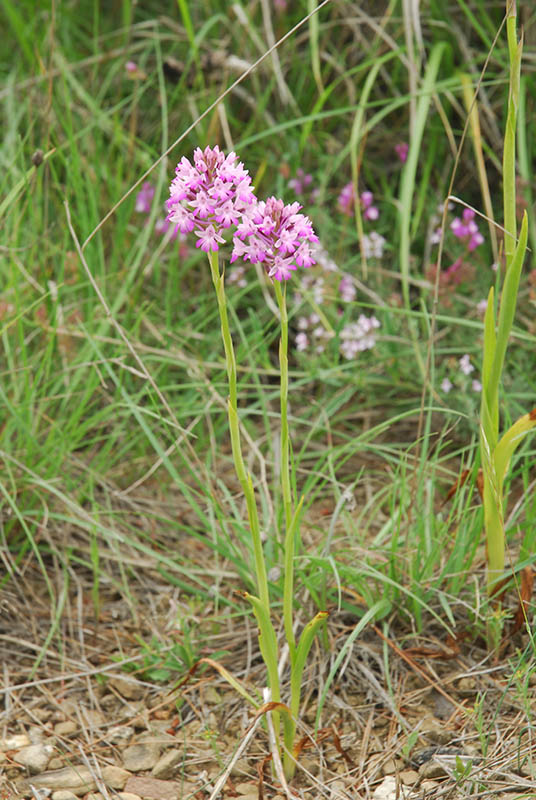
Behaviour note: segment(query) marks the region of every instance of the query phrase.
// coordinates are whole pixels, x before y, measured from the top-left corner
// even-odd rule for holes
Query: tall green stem
[[[293,628],[294,572],[295,540],[298,520],[293,521],[292,497],[290,475],[290,455],[288,421],[288,317],[286,305],[286,289],[282,289],[279,281],[273,281],[280,312],[281,335],[279,349],[280,373],[280,421],[281,431],[280,438],[281,480],[285,522],[284,553],[284,587],[283,608],[284,624],[286,640],[289,646],[291,670],[293,666],[295,650],[295,638]]]
[[[242,454],[240,435],[240,429],[237,404],[237,377],[236,360],[229,325],[224,284],[224,273],[220,274],[217,253],[212,253],[208,255],[213,283],[216,292],[226,361],[229,390],[228,407],[228,414],[233,458],[236,472],[238,478],[245,496],[253,544],[258,592],[259,598],[265,608],[269,610],[269,597],[268,584],[257,509],[252,480],[246,469]]]

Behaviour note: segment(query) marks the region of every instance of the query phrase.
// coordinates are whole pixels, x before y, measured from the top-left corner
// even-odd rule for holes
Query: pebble
[[[121,792],[116,795],[116,797],[120,800],[141,800],[140,796],[139,795],[128,792]]]
[[[70,766],[57,770],[44,772],[29,779],[17,782],[17,787],[22,795],[26,795],[31,783],[36,790],[43,789],[48,789],[52,791],[63,789],[69,789],[76,795],[82,795],[97,788],[96,783],[92,772],[84,765],[77,766]]]
[[[478,687],[476,678],[467,676],[460,679],[456,687],[457,691],[463,694],[471,695],[478,691]]]
[[[237,793],[242,796],[250,794],[254,791],[254,785],[250,782],[245,783],[241,783],[235,784],[234,788]],[[257,794],[258,796],[258,791]]]
[[[51,717],[53,713],[51,709],[44,708],[42,709],[37,708],[32,711],[34,718],[35,718],[42,722],[48,721]]]
[[[96,727],[102,727],[105,723],[105,719],[103,714],[99,711],[95,709],[82,709],[82,718],[86,724],[93,728]]]
[[[157,778],[164,779],[171,778],[176,771],[176,767],[184,758],[184,752],[181,750],[172,749],[174,750],[169,750],[163,755],[159,759],[151,771],[151,775]]]
[[[78,725],[75,721],[67,720],[68,721],[59,722],[54,725],[54,733],[59,736],[68,736],[74,733],[78,730]]]
[[[396,779],[392,776],[387,776],[377,788],[374,791],[372,796],[373,800],[396,800],[398,792],[397,793]]]
[[[144,687],[133,678],[114,677],[109,682],[109,686],[115,688],[125,699],[132,700],[139,700],[143,695],[145,690]]]
[[[319,760],[316,758],[306,756],[300,759],[300,765],[309,773],[314,776],[317,776],[319,772]]]
[[[404,785],[412,785],[417,782],[419,778],[419,774],[417,771],[410,769],[404,770],[399,773],[399,777],[401,781]]]
[[[214,705],[219,705],[221,702],[221,695],[213,686],[209,686],[204,689],[203,695],[203,699],[207,704]]]
[[[106,785],[116,790],[123,790],[127,782],[130,777],[130,773],[124,769],[112,765],[108,765],[102,769],[102,777]]]
[[[445,767],[440,761],[433,759],[423,764],[419,769],[420,776],[424,779],[431,779],[443,777],[447,774]]]
[[[346,797],[346,791],[347,787],[344,781],[340,780],[333,780],[329,785],[329,787],[333,800],[338,800],[342,797]]]
[[[0,740],[0,750],[6,751],[10,750],[14,750],[30,745],[30,741],[29,737],[25,734],[20,734],[5,738]]]
[[[199,786],[195,786],[186,782],[165,781],[150,777],[131,776],[128,781],[125,787],[126,792],[137,795],[142,798],[151,798],[151,800],[177,800],[178,797],[188,797],[193,794],[198,790]]]
[[[51,800],[78,800],[77,796],[71,791],[67,789],[61,789],[53,792],[51,796]]]
[[[19,750],[16,756],[16,761],[25,767],[32,776],[43,772],[46,770],[54,752],[54,747],[49,744],[38,743],[30,745]]]
[[[239,758],[233,765],[231,772],[231,777],[242,777],[250,773],[249,763],[247,758]]]
[[[99,792],[95,792],[95,793],[92,792],[87,794],[85,800],[105,800],[104,796]]]
[[[121,725],[110,728],[107,732],[106,737],[106,741],[111,744],[125,747],[134,735],[135,731],[132,726],[125,725]]]
[[[154,741],[147,742],[139,742],[126,748],[123,753],[123,762],[125,769],[135,772],[152,769],[158,761],[161,750],[161,745]]]
[[[429,791],[431,793],[437,791],[438,783],[431,780],[423,780],[419,787],[423,794],[423,797],[427,797],[426,796]]]
[[[452,733],[433,717],[428,715],[426,715],[419,726],[419,733],[426,735],[427,740],[439,744],[448,744],[452,739]]]
[[[30,743],[34,745],[42,743],[45,736],[45,733],[42,727],[38,726],[33,726],[29,728],[28,733],[30,739]]]

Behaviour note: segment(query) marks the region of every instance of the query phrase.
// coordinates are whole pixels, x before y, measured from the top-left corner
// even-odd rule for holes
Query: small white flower
[[[482,385],[479,380],[475,379],[472,382],[472,390],[475,392],[481,392],[482,388]]]
[[[470,362],[470,356],[466,353],[459,361],[460,368],[464,375],[468,375],[475,370],[474,366]]]
[[[308,338],[305,332],[299,332],[295,338],[295,342],[296,348],[298,352],[302,352],[306,350],[309,344]]]
[[[441,384],[441,389],[446,395],[450,392],[453,387],[452,383],[448,378],[444,378]]]

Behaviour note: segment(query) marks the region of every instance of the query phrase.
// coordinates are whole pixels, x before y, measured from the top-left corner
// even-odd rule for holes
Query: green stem
[[[288,419],[288,318],[286,304],[286,288],[282,290],[280,282],[274,280],[274,286],[280,312],[281,336],[279,348],[280,374],[280,421],[281,429],[280,440],[281,480],[285,522],[284,553],[284,587],[283,610],[285,634],[287,642],[289,646],[291,670],[293,666],[295,649],[295,638],[293,628],[293,606],[294,582],[293,578],[294,568],[295,541],[298,519],[293,513],[290,474],[290,453]]]
[[[236,472],[245,496],[253,545],[258,592],[260,600],[268,612],[270,607],[267,575],[261,538],[257,507],[252,480],[246,469],[242,455],[239,420],[237,404],[237,375],[235,354],[229,325],[224,284],[224,273],[220,274],[217,253],[212,253],[208,255],[213,283],[217,298],[226,362],[229,389],[228,408],[228,414],[233,458]],[[271,686],[273,692],[275,687]]]

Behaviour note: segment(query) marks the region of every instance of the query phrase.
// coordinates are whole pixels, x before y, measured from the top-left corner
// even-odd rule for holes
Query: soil
[[[317,639],[303,683],[303,714],[299,726],[301,746],[298,770],[287,790],[270,765],[270,747],[263,715],[257,717],[209,660],[190,672],[172,668],[168,656],[185,638],[177,628],[178,615],[189,613],[194,657],[217,660],[253,694],[264,684],[264,671],[257,644],[255,627],[247,615],[238,618],[210,609],[192,609],[182,605],[181,595],[148,569],[128,595],[100,587],[101,605],[96,620],[90,585],[78,576],[76,588],[67,592],[55,619],[51,620],[49,596],[40,570],[31,562],[1,593],[1,641],[4,707],[0,735],[0,797],[68,799],[70,791],[93,800],[115,796],[114,790],[126,790],[125,800],[164,798],[211,798],[220,777],[223,782],[218,797],[370,798],[388,800],[399,798],[536,797],[536,755],[532,715],[536,711],[535,674],[524,676],[528,683],[522,692],[508,660],[513,646],[524,647],[527,637],[520,632],[508,651],[494,661],[481,642],[466,637],[454,642],[432,628],[419,637],[397,629],[395,620],[368,626],[356,640],[330,688],[316,733],[315,717],[322,688],[338,653],[358,621],[350,613],[331,611],[325,643]],[[57,786],[59,771],[68,768],[94,776],[80,787]],[[43,761],[28,765],[28,746],[35,746]],[[122,770],[112,779],[111,766]],[[246,748],[236,754],[250,732]],[[101,781],[105,774],[116,787]]]

